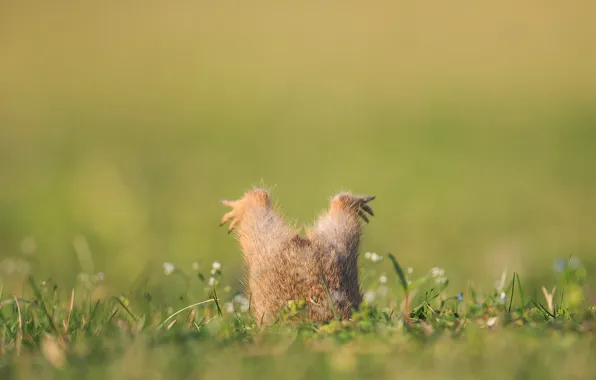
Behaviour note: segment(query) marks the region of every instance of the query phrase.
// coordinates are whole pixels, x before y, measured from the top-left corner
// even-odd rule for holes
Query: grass
[[[419,277],[403,270],[393,255],[389,254],[396,270],[393,275],[381,275],[376,286],[366,290],[375,294],[347,321],[334,320],[320,325],[298,319],[305,302],[290,302],[272,326],[262,326],[242,307],[241,295],[232,296],[231,289],[216,284],[202,289],[212,297],[176,310],[156,300],[142,288],[121,296],[94,299],[92,289],[103,286],[99,280],[90,288],[83,285],[64,293],[57,284],[28,277],[27,298],[3,294],[0,310],[0,373],[3,379],[107,378],[202,378],[211,376],[253,378],[335,378],[339,376],[390,378],[397,376],[430,376],[434,378],[501,378],[521,377],[530,379],[557,378],[592,378],[591,359],[596,351],[596,308],[587,304],[583,298],[570,300],[545,292],[542,298],[523,294],[541,294],[525,288],[517,274],[502,276],[492,291],[481,296],[471,285],[465,292],[454,294],[448,291],[449,282],[442,268],[433,268]],[[582,290],[586,269],[576,260],[568,260],[558,272],[560,289],[568,294]],[[221,264],[216,263],[215,276],[221,279]],[[367,272],[374,272],[377,263],[366,264]],[[392,292],[387,285],[395,285],[401,292]],[[206,278],[197,271],[192,276]],[[177,272],[166,272],[169,277]]]

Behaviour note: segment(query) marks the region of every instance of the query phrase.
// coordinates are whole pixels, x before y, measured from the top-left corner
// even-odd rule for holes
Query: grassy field
[[[596,6],[589,2],[486,4],[464,0],[443,4],[380,1],[374,6],[353,1],[286,5],[281,3],[127,2],[112,5],[69,2],[40,4],[5,1],[0,4],[0,315],[0,378],[106,377],[137,378],[255,377],[265,378],[426,376],[432,378],[464,377],[590,378],[593,354],[596,254],[596,27],[592,21]],[[362,287],[370,302],[353,321],[320,326],[280,324],[271,328],[260,328],[243,309],[241,253],[234,240],[216,225],[225,210],[218,199],[239,197],[248,187],[267,184],[288,219],[299,225],[309,224],[340,189],[376,195],[374,219],[366,226],[361,259]],[[417,287],[407,311],[402,286],[387,253],[392,252]],[[205,302],[162,322],[178,310]]]

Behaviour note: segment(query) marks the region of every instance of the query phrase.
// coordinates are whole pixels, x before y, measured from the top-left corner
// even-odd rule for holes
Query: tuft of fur
[[[305,299],[309,318],[317,322],[327,321],[334,318],[334,312],[343,319],[349,318],[352,310],[358,308],[362,300],[359,284],[357,262],[361,233],[362,221],[369,222],[366,213],[372,216],[373,212],[368,204],[375,196],[355,195],[347,192],[339,193],[331,199],[329,209],[320,216],[306,232],[306,237],[301,237],[296,230],[287,225],[283,218],[272,208],[268,191],[258,188],[245,193],[243,197],[234,201],[221,201],[232,210],[223,216],[220,226],[230,221],[228,232],[234,231],[242,249],[247,269],[247,284],[250,295],[252,312],[257,320],[272,323],[290,300]]]

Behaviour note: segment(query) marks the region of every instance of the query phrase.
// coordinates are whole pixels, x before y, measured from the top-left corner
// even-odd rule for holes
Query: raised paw
[[[339,193],[332,201],[332,209],[349,209],[355,211],[367,224],[369,221],[367,214],[374,216],[373,210],[368,203],[375,199],[375,196],[363,195],[354,195],[350,193]]]
[[[219,225],[222,226],[231,220],[231,222],[228,228],[228,234],[232,232],[241,221],[243,216],[247,210],[253,207],[269,207],[269,197],[267,191],[260,189],[254,189],[244,194],[243,198],[231,201],[229,200],[222,200],[221,203],[227,207],[231,208],[231,211],[227,212],[222,218]]]
[[[224,225],[229,221],[232,220],[229,226],[228,230],[228,234],[231,233],[236,226],[239,222],[239,217],[237,210],[238,203],[242,200],[230,201],[226,200],[222,200],[221,203],[227,207],[233,208],[232,210],[226,213],[222,218],[219,225],[220,227]]]

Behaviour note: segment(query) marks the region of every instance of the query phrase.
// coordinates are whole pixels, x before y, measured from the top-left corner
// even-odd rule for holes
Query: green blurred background
[[[452,2],[248,2],[122,2],[106,3],[1,1],[0,10],[0,276],[9,287],[19,283],[27,270],[70,287],[81,270],[105,272],[105,282],[118,292],[147,270],[163,277],[161,265],[169,261],[189,272],[195,260],[208,270],[213,260],[222,261],[227,281],[237,286],[243,271],[240,249],[217,223],[225,210],[218,199],[239,197],[249,186],[265,184],[274,187],[273,196],[289,219],[300,225],[309,224],[327,204],[329,197],[340,190],[374,194],[376,215],[366,228],[362,251],[395,254],[402,263],[420,273],[433,266],[443,267],[457,290],[470,280],[488,290],[506,268],[539,285],[552,283],[554,259],[576,254],[589,269],[596,269],[596,31],[594,2],[479,2],[464,0]],[[95,265],[80,264],[72,241],[84,235]]]

